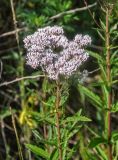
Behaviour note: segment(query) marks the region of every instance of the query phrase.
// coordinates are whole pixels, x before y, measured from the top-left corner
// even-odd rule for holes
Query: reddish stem
[[[111,141],[111,113],[110,109],[111,111],[112,100],[111,85],[111,75],[110,60],[110,41],[109,26],[109,10],[107,7],[106,14],[106,56],[107,72],[107,77],[109,90],[108,97],[108,159],[111,160],[112,160],[112,145],[110,141]]]

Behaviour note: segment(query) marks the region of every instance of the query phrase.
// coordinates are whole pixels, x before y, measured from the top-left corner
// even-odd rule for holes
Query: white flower
[[[64,76],[65,78],[69,78],[70,76],[76,72],[76,71],[84,61],[86,61],[88,57],[88,53],[85,51],[84,47],[85,47],[90,44],[91,44],[91,40],[90,36],[87,35],[83,36],[81,34],[77,34],[74,39],[73,41],[69,41],[65,35],[64,34],[63,28],[58,26],[55,26],[51,27],[49,26],[44,28],[38,29],[38,31],[31,35],[27,36],[24,40],[24,45],[28,52],[27,55],[27,64],[31,66],[33,68],[41,67],[43,71],[45,71],[50,79],[57,80],[60,76]]]

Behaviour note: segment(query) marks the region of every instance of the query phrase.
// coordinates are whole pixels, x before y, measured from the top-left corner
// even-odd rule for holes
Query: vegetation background
[[[118,2],[117,0],[78,0],[5,0],[0,0],[0,123],[1,127],[0,132],[0,160],[41,160],[45,159],[56,160],[56,159],[63,160],[71,159],[76,160],[118,160],[118,129],[117,125],[118,121],[118,65]],[[56,95],[56,84],[45,77],[39,77],[43,74],[41,70],[34,70],[25,64],[26,50],[25,52],[23,41],[24,37],[34,32],[40,27],[58,25],[63,27],[68,38],[71,39],[77,34],[87,34],[91,36],[92,40],[92,45],[87,48],[90,54],[90,58],[88,60],[80,69],[81,71],[86,70],[88,71],[88,76],[83,78],[74,77],[69,82],[65,81],[60,85],[62,85],[60,97],[60,107],[58,111],[59,125],[59,132],[57,126],[55,105]],[[59,133],[60,131],[60,143],[59,142]],[[60,155],[60,147],[62,152]]]

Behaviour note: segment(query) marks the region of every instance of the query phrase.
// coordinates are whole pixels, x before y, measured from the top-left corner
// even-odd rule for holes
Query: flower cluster
[[[82,36],[81,34],[77,34],[73,40],[69,41],[64,34],[63,28],[58,26],[55,26],[51,27],[49,26],[44,28],[38,29],[38,31],[31,35],[27,36],[24,40],[25,47],[27,50],[27,64],[31,66],[33,68],[41,67],[43,71],[47,73],[49,78],[55,80],[56,80],[61,76],[63,76],[67,78],[71,76],[79,67],[83,62],[87,60],[88,56],[88,54],[85,50],[84,48],[89,44],[91,44],[91,39],[88,35]]]

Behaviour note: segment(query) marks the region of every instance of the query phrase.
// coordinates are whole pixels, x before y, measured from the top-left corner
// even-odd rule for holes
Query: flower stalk
[[[47,140],[48,136],[47,127],[44,121],[43,127],[44,139]],[[45,88],[43,90],[42,97],[43,101],[46,101],[46,85]],[[46,106],[43,102],[42,104],[43,108],[42,109],[44,117],[46,113]],[[45,86],[47,83],[47,78],[45,74],[44,81],[43,83],[46,83]],[[50,153],[50,151],[48,145],[46,144],[45,146],[48,152]]]
[[[56,114],[56,122],[57,132],[58,144],[59,156],[59,160],[62,160],[62,152],[61,139],[60,123],[59,120],[60,117],[59,112],[60,96],[60,83],[58,80],[56,83],[57,88],[56,89],[56,102],[55,106]]]
[[[108,95],[108,101],[107,105],[108,109],[108,116],[107,114],[108,118],[108,159],[110,160],[114,159],[112,157],[112,151],[111,136],[111,113],[110,109],[111,111],[112,99],[111,84],[111,74],[110,59],[110,41],[109,26],[109,9],[107,6],[106,13],[106,60],[107,74],[108,88],[109,88],[108,91],[109,92]]]

